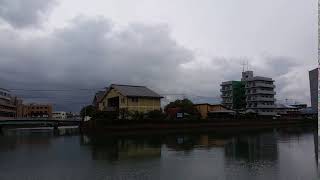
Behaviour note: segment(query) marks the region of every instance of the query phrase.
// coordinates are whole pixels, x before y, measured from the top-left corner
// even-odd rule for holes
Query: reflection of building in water
[[[151,143],[147,140],[128,139],[124,139],[113,137],[106,138],[100,139],[94,138],[90,138],[86,136],[82,136],[81,140],[83,144],[87,145],[88,143],[92,148],[92,158],[96,160],[109,160],[113,161],[115,160],[138,159],[153,158],[157,158],[161,157],[161,144],[157,143]]]
[[[167,147],[171,149],[173,149],[177,151],[187,151],[191,150],[195,148],[205,148],[220,147],[224,147],[225,144],[227,144],[227,142],[225,139],[216,137],[217,136],[211,135],[183,135],[185,136],[181,136],[171,137],[167,138],[166,143]]]
[[[272,134],[262,134],[258,136],[252,136],[242,137],[232,138],[232,139],[225,147],[225,151],[226,157],[230,159],[231,160],[243,160],[251,162],[260,160],[269,161],[274,161],[278,159],[278,149],[276,137]]]

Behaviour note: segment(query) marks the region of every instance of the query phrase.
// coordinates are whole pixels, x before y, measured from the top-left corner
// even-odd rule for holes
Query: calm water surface
[[[78,134],[73,130],[61,130],[55,133],[51,130],[39,129],[34,130],[23,129],[21,130],[9,130],[0,135],[0,180],[7,180],[74,180],[123,180],[136,179],[195,180],[298,180],[308,180],[317,179],[317,171],[314,141],[314,134],[311,130],[292,129],[264,131],[257,133],[225,135],[210,133],[199,133],[164,135],[140,135],[93,137]]]

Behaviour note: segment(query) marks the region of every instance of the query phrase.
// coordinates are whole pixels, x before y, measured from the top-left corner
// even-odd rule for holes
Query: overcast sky
[[[272,77],[276,82],[277,99],[281,100],[288,99],[309,104],[309,86],[308,71],[317,66],[317,1],[313,0],[167,0],[48,0],[0,0],[0,86],[9,89],[61,89],[59,90],[72,89],[72,92],[57,92],[11,91],[29,102],[46,102],[53,103],[57,110],[78,111],[81,106],[91,102],[95,90],[100,89],[112,83],[145,85],[162,94],[184,94],[204,100],[212,101],[220,96],[220,82],[227,80],[240,80],[242,68],[241,62],[248,61],[250,70],[254,71],[255,75]],[[92,89],[87,91],[79,89]]]

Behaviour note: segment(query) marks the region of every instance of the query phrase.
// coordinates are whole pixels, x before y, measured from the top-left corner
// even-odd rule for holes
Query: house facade
[[[138,112],[142,112],[146,113],[147,112],[161,109],[161,96],[153,91],[144,86],[140,86],[122,85],[112,84],[108,89],[104,96],[103,96],[101,100],[102,106],[98,107],[100,111],[119,111]]]
[[[195,104],[194,106],[200,114],[202,119],[204,119],[208,118],[208,113],[217,112],[227,111],[228,109],[228,108],[220,104],[211,104],[206,103],[202,104]]]

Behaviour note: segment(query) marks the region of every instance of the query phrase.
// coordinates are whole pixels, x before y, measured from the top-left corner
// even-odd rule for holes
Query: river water
[[[7,130],[0,137],[0,180],[129,180],[133,179],[142,180],[152,179],[177,180],[306,180],[317,179],[317,170],[314,140],[316,134],[307,129],[275,129],[264,131],[248,133],[219,134],[211,133],[201,133],[149,135],[151,134],[117,136],[113,135],[96,137],[81,135],[74,129],[63,129],[58,132],[54,132],[50,129],[21,129],[17,130]]]

